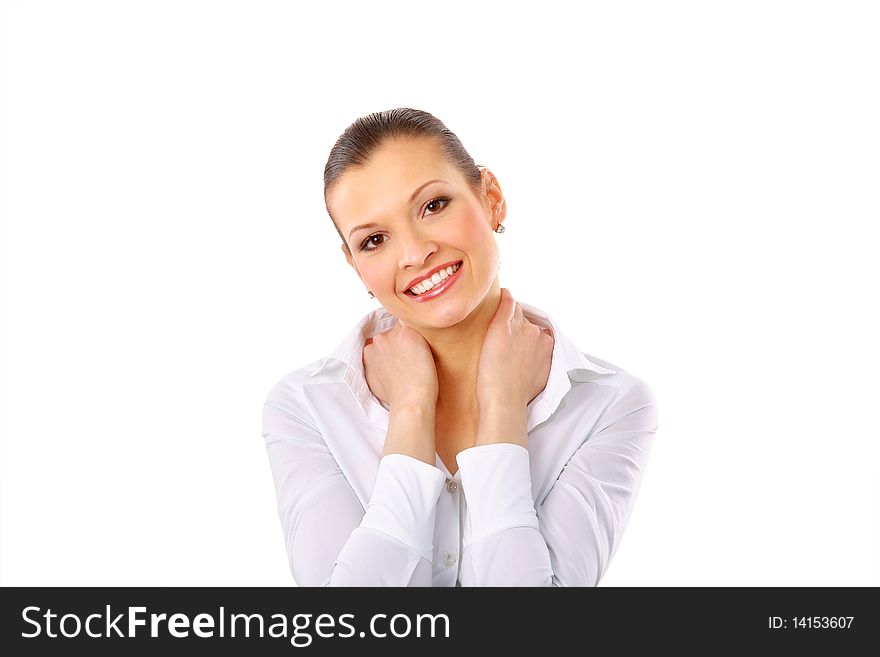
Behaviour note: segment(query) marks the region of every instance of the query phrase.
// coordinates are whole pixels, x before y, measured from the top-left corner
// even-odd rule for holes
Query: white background
[[[3,1],[0,32],[2,272],[0,583],[7,585],[291,585],[261,424],[262,401],[283,374],[329,354],[361,316],[377,307],[346,263],[323,205],[321,173],[332,144],[347,125],[366,113],[405,105],[431,111],[457,133],[476,160],[494,170],[510,205],[501,247],[501,283],[519,299],[548,311],[583,351],[621,366],[649,383],[659,398],[660,431],[628,530],[601,585],[880,585],[880,434],[878,430],[878,221],[880,217],[880,24],[875,2],[393,3]]]

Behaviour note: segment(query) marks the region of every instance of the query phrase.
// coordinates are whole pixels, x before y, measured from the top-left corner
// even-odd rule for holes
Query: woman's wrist
[[[499,443],[512,443],[527,447],[527,405],[502,401],[496,401],[481,404],[475,446]]]
[[[431,465],[436,465],[435,429],[436,411],[434,405],[419,400],[419,402],[395,404],[391,406],[388,431],[385,442],[383,455],[394,453],[404,454],[420,460]]]
[[[396,409],[400,410],[403,409],[432,411],[435,409],[438,395],[436,391],[421,391],[411,390],[405,396],[401,396],[388,403],[391,413]]]

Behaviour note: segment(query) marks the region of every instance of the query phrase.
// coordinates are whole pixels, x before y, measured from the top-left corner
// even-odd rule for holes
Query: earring
[[[505,229],[504,225],[499,223],[498,227],[496,228],[494,232],[499,233],[504,233],[506,229]]]
[[[375,298],[374,293],[373,295],[372,291],[368,291],[369,296],[371,299]]]

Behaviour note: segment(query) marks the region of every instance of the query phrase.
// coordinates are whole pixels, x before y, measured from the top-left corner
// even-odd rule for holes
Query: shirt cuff
[[[411,456],[396,453],[386,455],[380,460],[373,492],[360,527],[367,527],[391,536],[430,561],[432,557],[436,509],[445,477],[439,469]]]
[[[525,447],[511,443],[497,443],[469,448],[458,453],[456,457],[461,475],[462,485],[471,521],[470,534],[470,544],[492,534],[514,527],[526,526],[539,529],[532,493],[529,453]]]

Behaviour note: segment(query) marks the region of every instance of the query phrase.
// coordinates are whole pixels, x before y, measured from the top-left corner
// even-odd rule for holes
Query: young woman
[[[507,206],[498,180],[487,167],[478,167],[455,135],[430,113],[404,108],[364,116],[347,128],[332,149],[324,173],[325,205],[342,241],[344,257],[381,308],[362,318],[332,355],[286,375],[271,390],[264,405],[263,428],[292,575],[300,586],[596,586],[614,555],[631,512],[657,427],[656,403],[650,387],[621,368],[580,352],[545,311],[515,300],[499,283],[497,234],[503,232]]]

